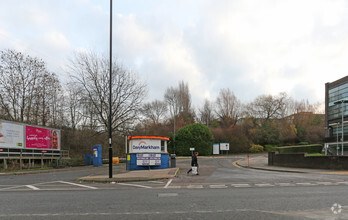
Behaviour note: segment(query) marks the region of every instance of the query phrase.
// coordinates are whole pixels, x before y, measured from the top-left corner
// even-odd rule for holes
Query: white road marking
[[[188,185],[187,188],[198,189],[203,188],[203,185]]]
[[[294,184],[292,183],[276,183],[277,185],[282,186],[294,186]]]
[[[337,182],[337,184],[344,184],[348,185],[348,182],[346,181],[344,182]]]
[[[25,186],[23,185],[16,185],[18,186],[13,186],[5,188],[0,189],[0,191],[11,190],[11,189],[15,189],[20,188]]]
[[[227,186],[225,185],[211,185],[208,187],[213,188],[227,188]]]
[[[274,186],[274,185],[266,183],[261,183],[263,184],[255,184],[255,186],[262,187],[267,187]]]
[[[83,187],[91,189],[99,189],[96,187],[89,186],[85,185],[79,184],[69,182],[61,181],[56,181],[64,184],[68,184],[76,186]]]
[[[138,212],[134,211],[130,212],[91,212],[69,213],[38,213],[10,214],[6,214],[0,213],[0,217],[8,217],[6,218],[13,217],[19,217],[23,218],[28,217],[34,218],[33,217],[66,217],[97,216],[95,217],[104,216],[109,216],[115,218],[115,216],[123,216],[127,217],[131,216],[131,215],[136,217],[139,216],[143,217],[145,215],[152,215],[156,217],[160,215],[177,214],[189,214],[196,213],[200,214],[205,213],[231,213],[237,211],[235,210],[230,210],[226,209],[228,210],[220,210],[216,211],[212,210],[194,210],[184,211],[180,210],[168,211],[169,210],[161,211],[150,211]],[[239,211],[241,210],[236,210]]]
[[[168,187],[171,183],[173,180],[174,179],[170,179],[167,183],[164,188],[168,188]]]
[[[153,188],[149,186],[145,186],[136,184],[120,183],[116,183],[119,185],[131,186],[143,188]]]
[[[183,187],[181,186],[168,186],[168,188],[173,189],[179,189]]]
[[[252,187],[248,184],[230,184],[234,187]]]
[[[24,185],[27,187],[34,190],[40,190],[40,189],[32,185]]]
[[[318,184],[306,183],[295,183],[296,185],[307,186],[311,186],[316,185]]]
[[[339,183],[325,182],[316,182],[317,184],[322,185],[336,185]]]
[[[178,196],[178,193],[160,193],[159,192],[158,197],[173,197]]]
[[[147,181],[149,182],[158,184],[162,184],[164,182],[158,181]]]

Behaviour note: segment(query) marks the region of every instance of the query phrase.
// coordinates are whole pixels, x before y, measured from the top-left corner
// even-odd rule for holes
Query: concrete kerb
[[[286,170],[286,168],[282,169],[266,168],[262,167],[246,166],[241,164],[237,162],[237,163],[240,167],[252,169],[261,170],[267,171],[282,172],[297,173],[310,173],[308,172],[301,171],[295,170]]]
[[[256,164],[257,165],[245,165],[247,158],[242,159],[238,161],[236,161],[236,164],[241,167],[246,168],[260,170],[276,172],[300,173],[324,174],[344,175],[347,175],[348,173],[347,171],[337,170],[325,170],[319,169],[299,168],[284,167],[274,166],[268,166],[267,162],[259,163],[261,162],[254,159],[258,159],[260,158],[255,157],[257,158],[250,158],[250,163],[253,164],[257,163]]]
[[[246,162],[247,158],[244,158],[240,160],[236,161],[236,164],[241,167],[246,168],[269,171],[278,172],[300,173],[313,173],[313,171],[303,170],[301,170],[294,168],[280,167],[268,166],[268,157],[265,155],[259,155],[261,156],[251,157],[249,158],[250,160],[250,164]],[[254,165],[249,165],[252,164]]]
[[[105,175],[99,176],[91,176],[83,177],[76,179],[76,181],[85,182],[96,182],[101,183],[122,182],[131,182],[150,181],[162,179],[167,179],[174,178],[177,174],[179,172],[179,168],[170,168],[168,169],[154,170],[134,171],[130,171],[125,173],[113,175],[113,178],[109,178],[109,177]]]

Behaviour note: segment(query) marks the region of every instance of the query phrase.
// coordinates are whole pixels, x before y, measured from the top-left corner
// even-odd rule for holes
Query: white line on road
[[[69,182],[61,181],[56,181],[64,184],[68,184],[76,186],[83,187],[91,189],[99,189],[96,187],[89,186],[85,185],[79,184]]]
[[[231,186],[236,187],[252,187],[248,184],[231,184]]]
[[[276,183],[277,185],[282,186],[294,186],[294,184],[292,183]]]
[[[274,185],[266,183],[264,184],[255,184],[255,186],[262,187],[269,187],[274,186]]]
[[[147,181],[151,183],[162,184],[164,182],[158,181]]]
[[[211,185],[208,187],[216,189],[221,188],[227,188],[227,186],[225,185]]]
[[[40,189],[32,185],[24,185],[27,187],[34,190],[40,190]]]
[[[23,187],[23,185],[16,185],[18,186],[13,186],[5,188],[0,189],[0,191],[11,190],[11,189],[15,189]]]
[[[173,180],[174,179],[170,179],[167,183],[164,188],[166,188],[170,185]]]
[[[317,184],[322,185],[337,185],[337,183],[327,182],[316,182]]]
[[[337,182],[337,184],[344,184],[348,185],[348,182],[346,181],[344,182]]]
[[[144,188],[153,188],[149,186],[146,186],[135,184],[119,183],[116,183],[119,185],[132,186]]]
[[[174,189],[179,189],[183,187],[181,186],[170,186],[167,188]]]
[[[311,186],[316,185],[318,184],[306,183],[295,183],[296,185],[307,186]]]
[[[158,197],[174,197],[178,196],[178,193],[160,193],[159,192]]]
[[[203,185],[188,185],[187,188],[196,189],[204,188],[203,187]]]

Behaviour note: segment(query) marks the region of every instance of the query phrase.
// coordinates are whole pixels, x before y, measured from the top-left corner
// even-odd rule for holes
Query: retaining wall
[[[348,156],[309,156],[305,153],[293,154],[281,154],[274,152],[268,152],[268,165],[269,165],[298,168],[306,168],[321,169],[325,169],[348,170]]]

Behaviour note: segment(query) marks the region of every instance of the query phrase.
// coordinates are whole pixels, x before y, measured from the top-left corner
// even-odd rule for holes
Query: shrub
[[[212,155],[213,136],[211,132],[208,127],[202,124],[196,123],[195,123],[183,127],[179,129],[175,136],[175,150],[177,155],[191,155],[190,148],[195,148],[195,151],[198,151],[200,155],[204,156],[205,155]]]
[[[248,138],[238,126],[234,126],[236,127],[222,128],[223,127],[215,128],[210,128],[214,138],[214,142],[217,143],[230,143],[230,148],[228,152],[229,154],[240,153],[248,153],[251,146],[251,142]]]
[[[252,147],[248,150],[252,153],[256,153],[263,152],[264,148],[263,146],[259,145],[252,145]]]
[[[278,146],[276,145],[265,145],[264,150],[268,152],[270,152],[275,151]]]

